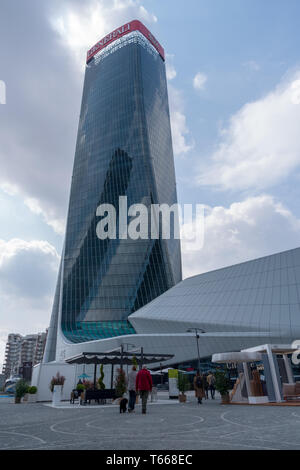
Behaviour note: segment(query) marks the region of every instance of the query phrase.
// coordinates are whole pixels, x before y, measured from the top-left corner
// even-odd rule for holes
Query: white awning
[[[261,361],[262,357],[261,353],[255,352],[230,352],[226,353],[221,353],[213,354],[212,358],[212,362],[219,363],[235,363],[252,362]]]

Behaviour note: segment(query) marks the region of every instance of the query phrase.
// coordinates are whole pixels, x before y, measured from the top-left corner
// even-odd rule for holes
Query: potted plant
[[[57,372],[56,376],[51,379],[50,385],[50,389],[53,395],[52,396],[52,403],[53,405],[57,405],[60,403],[61,399],[63,386],[65,381],[65,377],[59,374],[61,373]]]
[[[105,389],[105,385],[103,381],[104,377],[103,366],[103,364],[101,364],[100,369],[100,376],[98,380],[98,385],[100,390],[104,390]]]
[[[84,400],[85,389],[85,385],[83,383],[79,383],[78,385],[77,383],[76,390],[78,394],[78,397],[80,401],[80,404],[82,400]],[[71,401],[72,399],[72,394],[71,396]],[[72,393],[73,395],[73,392]]]
[[[126,391],[127,390],[126,379],[125,373],[123,369],[119,368],[118,370],[117,368],[117,376],[115,380],[116,397],[121,398]]]
[[[90,390],[94,388],[94,386],[93,382],[92,382],[88,380],[86,380],[83,385],[85,389],[86,390]]]
[[[28,403],[34,403],[36,402],[37,394],[37,387],[35,386],[32,386],[28,387]]]
[[[230,402],[229,395],[230,386],[230,382],[227,376],[226,372],[218,370],[217,370],[215,374],[216,382],[215,381],[215,386],[216,390],[220,393],[222,399],[222,403],[224,404],[228,404]]]
[[[178,377],[178,388],[181,393],[179,395],[179,402],[186,402],[187,397],[185,393],[189,388],[189,383],[188,378],[186,374],[182,372],[179,372]]]
[[[21,403],[21,400],[25,395],[28,391],[28,385],[25,380],[21,379],[16,383],[15,392],[15,403]]]
[[[138,364],[136,356],[134,355],[132,359],[132,364],[133,366],[138,367]]]

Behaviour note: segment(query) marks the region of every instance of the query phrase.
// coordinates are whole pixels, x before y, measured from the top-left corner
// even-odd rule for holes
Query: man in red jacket
[[[150,392],[152,391],[152,378],[150,372],[148,371],[146,366],[143,366],[143,367],[138,373],[136,377],[136,391],[139,392],[142,402],[142,413],[146,415],[146,409],[147,401],[149,393]]]

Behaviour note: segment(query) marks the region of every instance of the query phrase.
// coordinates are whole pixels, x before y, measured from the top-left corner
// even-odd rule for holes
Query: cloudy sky
[[[0,19],[0,304],[0,365],[3,360],[5,342],[8,332],[30,333],[45,329],[49,322],[58,266],[62,247],[83,82],[86,51],[103,36],[127,21],[138,19],[145,23],[165,48],[179,203],[205,204],[205,235],[203,247],[196,252],[183,254],[184,277],[298,246],[300,230],[300,111],[299,0],[190,0],[186,2],[179,0],[60,0],[2,0]]]

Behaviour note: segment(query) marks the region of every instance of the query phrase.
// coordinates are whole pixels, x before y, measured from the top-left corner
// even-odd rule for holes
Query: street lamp
[[[197,345],[198,357],[198,364],[199,374],[201,370],[200,361],[200,357],[199,344],[198,342],[199,336],[198,332],[202,333],[206,333],[205,332],[203,329],[199,328],[190,328],[185,331],[190,332],[195,332],[196,341]]]

